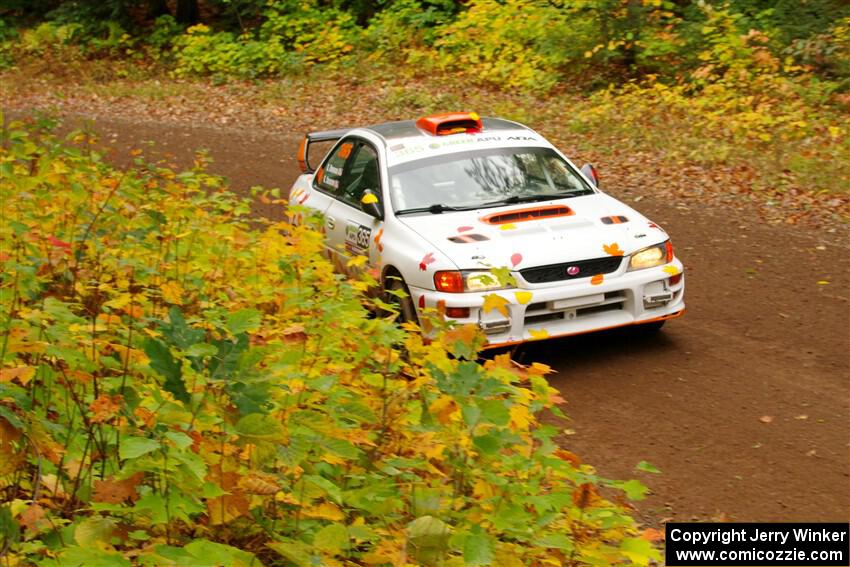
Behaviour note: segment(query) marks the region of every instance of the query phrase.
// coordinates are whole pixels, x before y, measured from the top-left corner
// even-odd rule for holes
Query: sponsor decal
[[[368,249],[371,236],[371,228],[355,223],[349,223],[346,227],[345,235],[346,249],[352,252],[362,252]]]

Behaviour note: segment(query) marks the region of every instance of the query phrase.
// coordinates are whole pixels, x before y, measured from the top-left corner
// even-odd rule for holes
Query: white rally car
[[[639,323],[656,328],[685,311],[683,264],[675,257],[668,233],[636,211],[599,190],[595,171],[588,164],[579,171],[562,153],[536,132],[516,122],[493,118],[481,118],[475,113],[450,113],[360,128],[310,133],[302,142],[298,158],[303,173],[290,191],[290,202],[323,213],[329,251],[342,269],[354,255],[368,256],[369,265],[379,269],[386,290],[405,290],[408,297],[400,301],[402,318],[415,321],[422,308],[439,306],[451,320],[479,325],[488,338],[488,346],[502,346],[538,339],[570,335]],[[310,145],[321,141],[334,144],[316,168],[309,164]]]

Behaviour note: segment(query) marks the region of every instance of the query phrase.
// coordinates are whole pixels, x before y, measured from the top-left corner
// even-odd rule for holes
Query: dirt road
[[[542,361],[559,371],[552,379],[568,402],[565,411],[572,419],[572,431],[564,434],[563,443],[611,478],[641,478],[654,493],[637,507],[646,521],[729,519],[741,521],[848,521],[850,514],[850,370],[848,363],[850,344],[850,266],[847,247],[829,244],[825,235],[790,227],[763,225],[754,214],[728,212],[681,202],[667,203],[647,197],[634,205],[667,229],[687,267],[687,316],[668,323],[661,334],[651,337],[618,331],[524,346],[516,354],[525,361]],[[238,189],[258,185],[288,187],[298,172],[294,161],[298,134],[256,133],[241,129],[99,119],[95,125],[118,163],[129,161],[129,150],[151,139],[180,166],[190,164],[192,148],[208,147],[215,162],[212,170],[228,176]],[[605,189],[618,198],[617,178],[606,179],[606,164],[598,164]],[[633,467],[644,459],[662,470],[660,475],[636,472]]]

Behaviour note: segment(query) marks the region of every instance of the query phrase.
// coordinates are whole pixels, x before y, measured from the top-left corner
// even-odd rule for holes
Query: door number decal
[[[371,237],[371,228],[355,223],[349,222],[346,227],[345,239],[346,243],[346,247],[349,251],[358,252],[363,252],[368,250]]]

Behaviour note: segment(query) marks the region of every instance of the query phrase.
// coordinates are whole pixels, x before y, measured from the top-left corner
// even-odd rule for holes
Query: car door
[[[372,195],[381,196],[380,164],[377,150],[365,140],[355,140],[332,202],[326,212],[326,219],[329,241],[336,256],[336,267],[344,273],[352,273],[348,262],[353,258],[360,255],[368,257],[370,265],[379,264],[379,251],[375,239],[380,237],[383,226],[383,220],[364,211],[361,203],[366,191],[370,190]]]
[[[329,215],[331,205],[337,202],[342,190],[350,184],[353,178],[351,171],[351,166],[354,161],[356,139],[348,138],[341,141],[328,155],[317,169],[313,179],[314,197],[310,199],[310,204],[324,215],[323,231],[326,235],[326,249],[328,256],[338,265],[340,261],[335,247],[338,243],[335,239],[336,222],[335,217]]]

